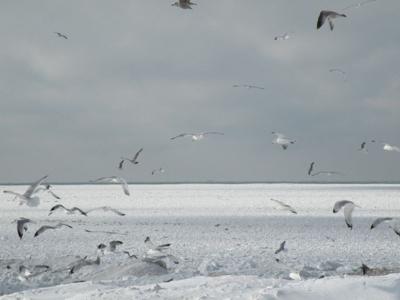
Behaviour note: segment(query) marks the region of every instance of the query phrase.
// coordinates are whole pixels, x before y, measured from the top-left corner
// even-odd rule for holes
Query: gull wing
[[[91,209],[87,211],[87,214],[93,211],[99,210],[108,211],[114,212],[116,214],[121,216],[125,216],[125,214],[111,207],[107,206],[102,206],[104,207],[99,207]]]
[[[129,196],[130,194],[128,185],[125,179],[121,177],[118,177],[118,181],[120,182],[123,189],[125,195]]]
[[[185,137],[190,135],[192,135],[187,133],[184,133],[180,134],[169,139],[172,140],[179,138],[184,137]]]
[[[394,219],[389,217],[388,217],[385,217],[381,218],[377,218],[372,224],[370,228],[371,230],[378,226],[380,224],[384,222],[392,221]]]
[[[297,212],[294,208],[287,204],[279,200],[278,200],[271,198],[270,200],[278,204],[283,208],[287,210],[288,210],[294,214],[297,214]]]
[[[140,154],[143,150],[143,148],[141,148],[135,155],[133,159],[133,161],[136,161]]]
[[[313,170],[315,162],[312,162],[310,165],[309,169],[308,170],[308,175],[310,176]]]
[[[17,221],[17,232],[20,239],[22,239],[25,228],[25,224],[33,221],[29,220],[31,219],[21,218]]]
[[[342,201],[337,201],[334,205],[333,209],[333,213],[336,213],[341,210],[341,208],[348,204],[353,204],[353,205],[355,204],[351,201],[347,200],[340,200]]]
[[[49,214],[50,215],[57,210],[62,209],[65,211],[69,210],[66,208],[61,204],[58,204],[54,206],[50,209]]]
[[[122,159],[119,164],[118,168],[121,170],[123,169],[123,165],[125,161],[125,159]]]
[[[331,18],[328,18],[328,20],[330,27],[330,28],[332,32],[334,28],[334,24]]]
[[[50,190],[48,190],[48,194],[49,192],[50,194],[51,195],[55,198],[59,200],[62,198],[60,197],[52,191]]]
[[[319,16],[318,18],[317,25],[317,29],[320,29],[322,27],[326,20],[327,16],[327,12],[325,11],[321,11]]]
[[[82,210],[81,209],[77,207],[73,207],[72,209],[71,207],[71,211],[77,211],[81,214],[85,216],[87,216],[87,213]]]
[[[224,133],[218,132],[205,132],[201,134],[206,135],[212,135],[210,134],[219,135],[224,135]]]
[[[54,229],[57,228],[49,225],[45,225],[43,226],[42,226],[35,232],[34,237],[36,237],[46,231],[50,229]]]
[[[349,203],[344,206],[344,213],[346,225],[347,225],[351,230],[353,226],[352,223],[352,214],[355,207],[356,206],[352,203]]]
[[[24,196],[28,198],[29,198],[34,194],[36,190],[42,182],[48,178],[47,174],[46,176],[45,176],[41,178],[37,181],[32,184],[29,187],[23,195]]]

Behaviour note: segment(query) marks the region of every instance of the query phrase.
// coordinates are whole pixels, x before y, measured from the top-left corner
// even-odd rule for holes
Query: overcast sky
[[[398,181],[400,177],[400,153],[385,153],[379,143],[369,145],[369,155],[357,151],[361,143],[372,138],[400,146],[400,28],[400,0],[380,0],[346,12],[348,18],[335,20],[336,27],[332,33],[327,26],[316,31],[316,20],[321,9],[338,10],[357,1],[307,0],[198,0],[193,10],[185,10],[170,6],[173,1],[163,0],[67,0],[14,1],[5,0],[0,3],[0,98],[0,182],[30,182],[48,173],[51,181],[86,181],[106,175],[120,175],[131,181],[307,181],[306,171],[310,162],[317,161],[316,169],[341,171],[346,175],[319,179],[347,181]],[[188,139],[168,140],[181,132],[220,131],[221,130],[225,136],[211,136],[196,144]],[[271,143],[271,131],[281,132],[298,141],[286,151]],[[132,155],[141,147],[145,147],[138,166],[129,165],[122,172],[117,169],[119,157]],[[251,84],[261,86],[266,90],[233,89],[232,84]],[[286,41],[274,41],[274,36],[293,30],[292,38]],[[332,68],[341,68],[348,73],[346,83],[340,74],[328,72]],[[167,171],[161,176],[150,176],[151,170],[161,166]],[[68,40],[57,37],[54,30],[70,36]]]

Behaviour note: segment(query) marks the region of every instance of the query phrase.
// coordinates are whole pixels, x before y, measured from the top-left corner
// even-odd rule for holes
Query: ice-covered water
[[[122,217],[105,212],[96,212],[86,217],[57,213],[48,217],[48,211],[55,203],[50,195],[43,194],[41,206],[34,208],[21,206],[8,195],[1,194],[0,229],[0,295],[36,287],[91,280],[95,282],[106,282],[123,287],[135,284],[151,284],[171,280],[178,280],[195,276],[252,275],[267,279],[276,278],[287,278],[290,272],[300,273],[303,278],[316,278],[333,275],[359,273],[357,269],[363,262],[373,267],[385,268],[388,272],[397,272],[400,268],[400,239],[386,224],[371,231],[369,227],[375,216],[400,216],[400,185],[281,184],[205,185],[130,185],[131,197],[125,197],[119,185],[55,185],[53,190],[63,198],[59,202],[68,207],[77,206],[85,210],[95,207],[107,205],[123,211],[127,215]],[[147,235],[156,243],[172,243],[169,253],[179,258],[179,264],[173,264],[166,270],[156,265],[150,265],[138,259],[128,259],[125,254],[117,253],[102,256],[100,266],[87,266],[72,276],[65,269],[82,257],[97,258],[97,244],[119,239],[124,243],[121,248],[142,257],[147,248],[143,242]],[[336,200],[350,199],[362,207],[354,211],[354,230],[349,230],[345,225],[342,213],[333,215],[332,208]],[[49,264],[53,270],[21,282],[17,271],[20,264],[31,266],[38,264]],[[63,229],[47,232],[35,238],[33,234],[40,225],[56,223],[60,221],[72,225],[73,229]],[[18,237],[13,220],[20,217],[30,218],[38,223],[29,226],[22,240]],[[298,209],[298,215],[274,209],[274,204],[269,198],[279,199]],[[282,240],[286,240],[287,252],[273,255]],[[24,192],[25,186],[0,186],[0,190],[9,189]],[[96,231],[114,231],[121,234],[89,233],[85,229]]]

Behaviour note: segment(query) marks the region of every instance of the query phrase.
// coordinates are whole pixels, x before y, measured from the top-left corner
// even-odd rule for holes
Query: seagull
[[[334,28],[334,26],[333,19],[334,19],[338,17],[348,17],[344,14],[342,14],[332,11],[322,10],[320,13],[317,24],[317,29],[320,29],[324,24],[327,19],[328,21],[330,26],[331,32]]]
[[[124,244],[123,243],[123,242],[118,240],[114,240],[109,242],[109,246],[108,247],[104,244],[102,243],[97,246],[97,247],[102,253],[108,248],[109,251],[111,252],[115,252],[117,246]]]
[[[171,244],[168,243],[155,246],[150,239],[151,238],[147,236],[144,242],[149,248],[149,249],[144,256],[142,260],[142,261],[150,263],[156,264],[165,269],[167,269],[167,265],[166,261],[163,260],[165,259],[171,259],[175,264],[179,263],[178,259],[174,256],[163,252],[169,248]]]
[[[391,223],[395,223],[394,226],[389,226],[399,237],[400,235],[400,227],[398,222],[399,221],[395,219],[390,217],[382,217],[375,219],[370,228],[371,230],[375,228],[380,224],[386,222]]]
[[[312,162],[309,167],[307,174],[310,176],[313,170],[315,163],[316,162]]]
[[[343,78],[344,81],[347,81],[347,73],[341,69],[337,68],[333,68],[328,70],[330,71],[328,72],[335,73],[335,72],[341,74]]]
[[[156,246],[154,245],[152,241],[151,241],[149,236],[147,236],[144,242],[150,249],[150,250],[161,251],[168,249],[171,245],[170,243],[163,244]]]
[[[224,133],[218,132],[204,132],[200,133],[183,133],[176,136],[170,138],[170,140],[176,140],[174,139],[190,136],[192,140],[193,141],[199,141],[203,139],[206,135],[224,135]]]
[[[284,135],[280,133],[275,132],[271,132],[275,137],[272,143],[275,144],[282,146],[283,150],[286,150],[290,144],[293,144],[297,141],[288,138]]]
[[[143,148],[140,149],[140,150],[136,152],[136,153],[132,159],[128,158],[126,158],[122,157],[118,167],[121,171],[123,169],[123,165],[125,161],[128,161],[135,165],[139,163],[137,160],[137,159],[142,151],[143,151]]]
[[[361,147],[360,145],[360,149],[357,150],[359,151],[363,151],[364,153],[368,153],[368,150],[366,148],[366,142],[362,142]]]
[[[160,173],[161,174],[165,172],[166,171],[162,168],[158,168],[160,169],[154,169],[151,173],[151,175],[155,175],[156,173]]]
[[[58,223],[58,224],[54,226],[46,225],[42,226],[35,232],[34,237],[36,237],[48,230],[51,229],[57,229],[63,227],[67,227],[72,229],[72,226],[71,226],[67,224],[62,223]]]
[[[26,218],[19,218],[21,219],[17,220],[17,232],[20,239],[22,239],[24,232],[28,230],[27,225],[27,223],[36,223],[31,220]]]
[[[21,200],[20,205],[25,204],[31,207],[35,207],[39,205],[40,203],[40,198],[36,196],[34,196],[38,188],[42,183],[42,182],[48,178],[48,176],[45,176],[40,179],[29,186],[29,187],[25,192],[24,194],[17,193],[12,191],[8,191],[6,190],[2,192],[10,194],[17,196]]]
[[[130,254],[129,251],[121,251],[126,254],[127,254],[129,258],[133,258],[138,259],[138,257],[134,254]]]
[[[400,152],[400,148],[396,146],[393,146],[387,143],[383,143],[383,149],[384,151],[393,152]]]
[[[364,1],[354,4],[348,6],[341,10],[344,10],[342,11],[347,10],[353,8],[359,8],[364,5],[368,4],[372,2],[376,2],[378,0],[367,0],[365,1]]]
[[[102,177],[95,180],[92,182],[98,183],[96,182],[107,183],[117,183],[121,184],[122,187],[125,195],[129,196],[130,194],[129,190],[128,185],[125,179],[121,177],[116,176],[113,176],[109,177]]]
[[[58,200],[62,199],[50,189],[52,189],[52,187],[50,184],[46,184],[46,185],[38,187],[35,192],[36,193],[43,192],[47,192],[51,195]]]
[[[79,270],[80,269],[85,266],[95,265],[99,265],[100,263],[100,257],[98,256],[96,260],[92,260],[86,259],[86,257],[81,260],[70,269],[70,274],[72,274]]]
[[[30,278],[44,273],[50,270],[50,266],[44,265],[35,265],[33,268],[34,271],[32,271],[28,268],[23,265],[20,265],[19,268],[19,274],[18,278],[22,281],[24,281]]]
[[[352,219],[352,213],[354,209],[356,206],[359,207],[359,206],[355,205],[354,202],[347,200],[340,200],[342,201],[337,201],[334,205],[333,209],[333,213],[336,213],[340,211],[343,206],[344,210],[344,214],[346,225],[351,229],[353,228]]]
[[[198,5],[195,3],[193,3],[189,0],[180,0],[176,2],[171,5],[171,6],[175,6],[179,7],[183,9],[192,9],[191,5]]]
[[[284,35],[279,35],[274,37],[274,40],[278,41],[283,40],[289,40],[287,39],[291,38],[290,33],[288,32],[286,33],[282,34]]]
[[[68,37],[66,35],[59,32],[53,32],[58,35],[57,36],[61,38],[68,39]]]
[[[341,172],[333,171],[320,171],[318,172],[317,172],[311,175],[312,176],[325,175],[329,176],[336,175],[342,175],[342,173]]]
[[[287,249],[285,249],[285,245],[286,241],[283,241],[280,245],[280,246],[275,252],[275,254],[277,254],[283,251],[287,251]]]
[[[85,232],[92,233],[102,233],[109,234],[124,235],[128,235],[125,233],[121,233],[113,231],[97,231],[93,230],[85,229]]]
[[[294,208],[287,204],[279,200],[278,200],[271,198],[270,200],[276,203],[280,206],[280,209],[285,210],[287,210],[294,214],[297,214],[297,212]]]
[[[263,90],[266,88],[262,87],[253,85],[243,84],[235,84],[231,87],[237,88],[241,88],[239,87],[250,89],[258,89]]]
[[[59,211],[62,210],[68,214],[73,214],[78,213],[82,215],[87,216],[87,213],[83,211],[77,207],[73,207],[70,209],[69,209],[64,206],[60,204],[53,206],[50,210],[49,215],[53,214],[55,211]]]
[[[100,210],[102,210],[106,212],[110,211],[120,216],[125,216],[125,213],[123,213],[111,207],[107,206],[101,206],[103,207],[99,207],[91,209],[86,212],[87,214],[93,211]]]

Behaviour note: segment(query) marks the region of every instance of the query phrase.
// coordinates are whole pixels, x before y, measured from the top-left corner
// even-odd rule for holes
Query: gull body
[[[118,167],[121,171],[123,169],[123,165],[125,161],[128,161],[135,165],[140,163],[137,160],[140,154],[143,150],[143,148],[142,148],[138,150],[132,159],[128,158],[126,158],[122,157]]]
[[[384,151],[393,152],[400,152],[400,148],[396,146],[391,145],[387,143],[383,143],[383,149]]]
[[[38,187],[42,184],[42,182],[48,178],[48,176],[44,176],[37,181],[30,185],[23,195],[21,194],[16,192],[5,190],[4,193],[11,194],[15,196],[20,199],[20,205],[25,204],[31,207],[35,207],[39,205],[40,203],[40,198],[34,194],[38,193],[37,192]]]
[[[192,2],[189,0],[180,0],[176,2],[170,5],[173,6],[179,7],[183,9],[192,9],[191,5],[197,5],[197,4]]]
[[[291,33],[284,33],[283,35],[279,35],[274,37],[274,40],[278,41],[283,40],[287,40],[291,37],[290,34]]]
[[[354,202],[347,200],[340,200],[342,201],[337,201],[334,205],[333,209],[333,213],[337,213],[338,212],[343,208],[344,212],[345,222],[348,227],[348,228],[352,229],[353,228],[352,219],[352,215],[353,211],[356,206],[354,203]]]
[[[284,150],[286,150],[290,144],[294,144],[296,141],[289,138],[284,135],[284,134],[276,132],[272,132],[272,133],[275,137],[272,142],[274,144],[280,145],[283,149]]]
[[[17,232],[20,239],[22,239],[24,232],[28,230],[27,223],[35,223],[31,220],[26,218],[21,218],[17,220]]]
[[[128,185],[125,179],[121,177],[115,176],[112,176],[108,177],[102,177],[95,180],[92,182],[99,183],[119,183],[121,186],[125,195],[129,196],[130,194]]]

